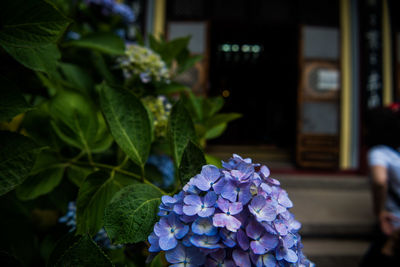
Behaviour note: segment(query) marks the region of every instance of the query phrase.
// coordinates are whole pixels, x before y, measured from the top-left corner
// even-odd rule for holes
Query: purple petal
[[[260,241],[261,245],[268,251],[269,251],[276,248],[279,242],[278,237],[274,235],[267,233],[266,233],[261,237]]]
[[[262,165],[260,169],[260,172],[263,177],[264,178],[268,178],[270,174],[270,172],[269,168],[264,165]]]
[[[216,227],[225,227],[226,221],[229,217],[229,216],[224,213],[216,213],[218,214],[214,214],[213,219],[213,225]]]
[[[198,212],[198,216],[203,217],[210,217],[213,213],[214,215],[215,208],[213,207],[211,208],[203,208]]]
[[[226,182],[224,178],[222,178],[217,181],[217,182],[213,184],[213,188],[215,192],[215,193],[220,194],[222,193],[223,189],[225,186]]]
[[[271,186],[265,183],[262,183],[260,186],[263,191],[267,194],[271,194],[272,190]]]
[[[189,226],[188,225],[184,225],[184,226],[180,228],[176,228],[174,232],[175,236],[177,239],[181,239],[187,234],[189,230]]]
[[[200,205],[196,206],[189,205],[191,206],[184,205],[183,208],[183,213],[186,215],[191,216],[195,215],[201,210],[201,206]]]
[[[163,217],[164,218],[161,218],[159,222],[155,224],[154,229],[155,234],[159,237],[170,234],[170,226],[169,226],[167,218]]]
[[[161,199],[163,204],[168,205],[166,206],[173,204],[177,202],[176,199],[175,199],[172,197],[168,195],[163,195]]]
[[[285,247],[280,247],[280,248],[276,250],[276,257],[278,260],[282,260],[283,259],[287,261],[288,262],[294,263],[298,261],[298,257],[296,253],[293,250],[284,248]]]
[[[149,252],[159,252],[161,250],[159,246],[159,239],[155,234],[153,231],[150,235],[149,234],[148,240],[151,245],[149,249]]]
[[[255,240],[261,237],[265,231],[263,227],[257,222],[253,220],[251,221],[250,221],[246,228],[246,232],[247,236]]]
[[[208,191],[211,187],[210,181],[205,177],[202,175],[196,175],[193,183],[198,188],[203,191]]]
[[[211,182],[215,182],[220,176],[220,173],[218,168],[212,165],[206,165],[202,167],[201,175],[205,177],[207,177],[205,178]]]
[[[252,241],[251,240],[250,245],[251,248],[255,255],[256,254],[265,254],[267,251],[265,247],[258,241]]]
[[[279,195],[278,198],[278,203],[287,208],[289,208],[293,207],[293,203],[292,202],[289,198],[287,194],[284,190],[282,190]]]
[[[241,212],[243,208],[243,207],[242,203],[238,202],[233,203],[229,204],[229,211],[231,215],[235,215]]]
[[[210,257],[214,259],[215,261],[219,262],[223,262],[224,258],[225,260],[226,255],[226,251],[223,249],[219,249],[219,250],[210,254]]]
[[[243,251],[239,249],[237,249],[233,251],[232,256],[236,265],[237,266],[242,267],[246,267],[251,266],[251,265],[248,253]]]
[[[183,205],[181,204],[175,204],[173,208],[173,210],[176,214],[181,215],[183,214]]]
[[[204,198],[204,204],[208,207],[213,207],[215,204],[217,200],[217,196],[215,192],[211,191],[207,193]]]
[[[241,229],[239,229],[237,233],[237,240],[239,245],[243,250],[247,250],[249,247],[249,240],[245,232]]]
[[[218,197],[217,204],[219,209],[224,212],[228,212],[229,210],[229,206],[230,202],[229,201],[224,199],[220,197],[219,199]]]
[[[186,257],[185,248],[185,247],[181,245],[177,245],[175,249],[167,251],[165,254],[166,260],[170,263],[180,263],[184,261]]]
[[[187,195],[184,199],[184,203],[187,205],[192,205],[196,206],[197,205],[201,205],[202,202],[200,197],[197,195]]]
[[[241,222],[236,218],[232,216],[226,216],[228,217],[226,221],[225,222],[225,227],[229,230],[233,232],[235,232],[240,228],[241,224]]]
[[[213,226],[212,221],[210,218],[197,218],[193,223],[191,227],[193,232],[194,233],[198,235],[206,235],[211,236],[217,234],[217,228]]]
[[[288,230],[287,226],[283,220],[275,220],[277,221],[273,221],[275,222],[273,223],[276,230],[279,234],[283,236],[288,234]]]
[[[240,202],[244,205],[245,205],[251,200],[252,196],[251,192],[250,191],[250,184],[248,185],[239,189],[241,190],[238,193],[238,198],[239,202]]]
[[[193,235],[190,239],[191,242],[194,246],[202,248],[207,248],[211,249],[220,248],[221,246],[222,245],[218,244],[219,238],[219,236],[204,236],[206,235],[201,236],[197,235]]]
[[[223,240],[223,243],[228,247],[234,247],[236,244],[236,233],[228,231],[228,230],[224,228],[220,232],[220,234]]]
[[[229,182],[225,184],[224,188],[223,188],[221,193],[222,197],[231,201],[231,202],[235,202],[237,199],[237,195],[238,193],[236,189],[237,187],[232,183],[234,182]]]
[[[200,252],[198,248],[192,247],[188,247],[190,248],[186,248],[186,256],[190,264],[185,266],[199,266],[204,264],[205,260],[205,256]]]
[[[169,250],[170,250],[176,247],[178,243],[174,235],[173,234],[170,234],[166,235],[159,237],[159,245],[161,249],[166,251]]]
[[[284,236],[282,239],[283,246],[286,248],[290,248],[294,246],[296,244],[297,240],[295,236],[291,234],[287,234],[289,235]]]

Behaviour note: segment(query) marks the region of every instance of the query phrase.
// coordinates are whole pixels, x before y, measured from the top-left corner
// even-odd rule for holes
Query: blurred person
[[[395,103],[388,107],[382,108],[377,108],[369,112],[366,123],[366,139],[369,149],[367,158],[368,158],[369,175],[371,180],[371,184],[373,200],[373,206],[378,225],[373,242],[367,253],[364,257],[360,266],[364,267],[369,266],[399,266],[400,222],[400,103]]]

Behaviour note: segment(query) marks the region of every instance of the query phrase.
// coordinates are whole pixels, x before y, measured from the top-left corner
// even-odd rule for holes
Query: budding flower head
[[[235,154],[228,162],[223,162],[223,168],[219,169],[211,164],[203,166],[201,173],[190,179],[181,192],[173,196],[163,196],[159,209],[160,221],[155,224],[154,231],[148,238],[150,245],[149,252],[154,253],[165,251],[166,259],[173,266],[238,266],[242,267],[253,266],[261,267],[290,266],[315,266],[302,253],[301,239],[299,234],[300,224],[289,211],[293,205],[286,192],[280,186],[279,181],[269,177],[270,173],[268,168],[259,164],[253,164],[251,159],[244,159]]]
[[[156,53],[150,49],[143,46],[138,45],[134,44],[130,44],[126,46],[125,55],[119,58],[118,61],[123,71],[125,77],[130,78],[135,75],[139,76],[142,83],[148,83],[152,81],[161,82],[159,81],[169,82],[170,76],[169,70],[165,62],[161,59],[160,55]]]

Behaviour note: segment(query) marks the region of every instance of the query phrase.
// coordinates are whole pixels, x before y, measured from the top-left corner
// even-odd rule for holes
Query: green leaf
[[[59,66],[61,71],[65,78],[65,81],[68,83],[70,87],[83,93],[89,96],[90,96],[92,90],[94,86],[94,84],[93,80],[88,72],[88,71],[77,65],[72,64],[68,63],[59,63],[58,67]]]
[[[45,1],[27,0],[15,0],[13,1],[0,1],[0,18],[2,19],[0,31],[0,45],[12,56],[18,61],[27,67],[35,70],[42,71],[52,72],[60,55],[55,44],[59,38],[63,33],[71,21],[58,12],[52,5]]]
[[[181,186],[185,185],[189,180],[197,174],[199,174],[202,168],[202,166],[206,165],[206,160],[203,151],[191,141],[189,141],[185,149],[183,154],[181,163],[179,167],[179,177],[181,181]]]
[[[67,168],[66,172],[68,179],[80,188],[82,186],[83,182],[87,176],[93,172],[93,168],[78,166],[74,165],[71,165]]]
[[[107,64],[104,57],[101,53],[93,51],[92,56],[92,61],[94,66],[99,73],[108,84],[116,84],[116,80],[110,70],[110,64]]]
[[[22,95],[18,91],[15,85],[6,79],[4,77],[0,76],[0,121],[9,121],[18,114],[23,113],[27,111],[33,108],[27,103]]]
[[[114,55],[123,55],[125,52],[125,44],[123,40],[115,34],[109,33],[95,33],[85,36],[78,40],[69,41],[63,45],[85,48],[98,51],[104,53]]]
[[[222,113],[214,116],[207,120],[207,121],[205,124],[208,129],[211,129],[218,126],[222,124],[225,124],[229,122],[237,119],[241,117],[242,117],[242,115],[238,113]]]
[[[37,158],[34,166],[29,177],[17,188],[16,192],[19,199],[24,200],[29,200],[48,193],[52,191],[61,181],[65,168],[65,164],[59,162],[55,156],[55,155],[47,151],[43,151]]]
[[[106,206],[110,201],[114,194],[129,183],[135,182],[133,179],[127,178],[122,175],[115,175],[115,172],[108,173],[108,172],[99,171],[89,175],[83,182],[78,193],[77,204],[77,234],[84,234],[88,233],[94,235],[98,232],[103,225],[104,210]]]
[[[157,88],[157,94],[161,94],[166,95],[174,94],[190,90],[191,89],[182,84],[175,82],[174,83],[173,81],[168,84],[162,84],[162,87]]]
[[[90,151],[91,144],[95,139],[98,129],[98,117],[96,109],[89,99],[77,93],[70,91],[61,91],[50,101],[50,113],[53,117],[52,126],[59,137],[66,143],[88,152]]]
[[[47,266],[77,266],[81,267],[85,266],[89,267],[90,266],[114,266],[108,257],[102,250],[92,239],[89,235],[85,235],[76,240],[76,238],[69,241],[76,241],[65,250],[63,254],[60,252],[52,252],[60,256],[54,265],[50,264]],[[53,263],[53,260],[49,263]],[[62,246],[65,247],[65,245]]]
[[[37,154],[40,150],[40,147],[30,139],[24,136],[15,133],[7,132],[0,132],[0,196],[12,190],[20,184],[26,179],[34,165]]]
[[[237,113],[226,113],[224,114],[218,114],[208,119],[205,124],[205,132],[204,137],[207,139],[211,139],[219,137],[226,130],[227,126],[230,121],[235,120],[241,117],[242,117],[242,115]]]
[[[101,86],[100,97],[101,106],[112,135],[121,148],[129,157],[132,160],[143,169],[150,151],[151,141],[151,127],[147,111],[140,100],[135,97],[131,92],[122,89],[112,88],[104,84]]]
[[[196,55],[189,57],[182,62],[178,62],[179,64],[178,71],[177,71],[179,74],[184,72],[193,67],[195,64],[203,59],[203,55]]]
[[[196,142],[197,140],[195,129],[191,118],[182,101],[178,101],[173,107],[171,111],[168,123],[168,134],[171,146],[171,151],[172,151],[176,166],[179,166],[180,164],[183,152],[189,140]]]
[[[71,21],[58,12],[52,5],[45,1],[29,0],[14,0],[12,1],[0,1],[0,17],[2,20],[2,26],[0,29],[0,44],[3,46],[9,46],[24,47],[46,45],[57,41]]]
[[[210,98],[205,98],[203,102],[203,107],[202,107],[204,119],[207,119],[211,117],[221,110],[224,104],[224,99],[221,97],[208,97]]]
[[[184,96],[185,106],[191,114],[191,115],[194,120],[194,122],[200,122],[203,120],[203,116],[202,103],[204,100],[204,98],[195,96],[190,90],[189,92],[188,90],[187,95]]]
[[[18,61],[26,67],[38,71],[48,72],[46,73],[52,74],[56,68],[58,59],[60,59],[61,55],[56,45],[54,44],[45,44],[47,45],[35,46],[31,47],[3,46],[3,47],[14,59]]]
[[[126,187],[119,191],[113,198],[110,204],[106,207],[104,219],[106,232],[113,242],[119,244],[130,243],[134,243],[147,240],[147,238],[153,229],[153,227],[157,220],[157,215],[158,207],[160,203],[160,199],[162,195],[160,190],[153,186],[145,184],[134,184]]]
[[[161,258],[161,254],[159,254],[155,256],[151,262],[152,263],[145,265],[148,267],[162,267],[163,265]]]
[[[227,124],[225,123],[221,124],[220,124],[210,129],[206,130],[205,135],[204,133],[204,138],[207,139],[213,139],[218,137],[221,136],[226,129],[227,128]]]

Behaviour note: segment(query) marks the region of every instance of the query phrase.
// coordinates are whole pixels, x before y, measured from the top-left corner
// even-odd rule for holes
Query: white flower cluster
[[[130,78],[134,75],[138,75],[143,83],[148,83],[153,80],[158,81],[164,81],[169,82],[170,74],[168,69],[165,63],[157,53],[148,48],[139,45],[131,44],[127,46],[125,52],[125,56],[120,58],[119,62],[122,69],[126,78]]]

